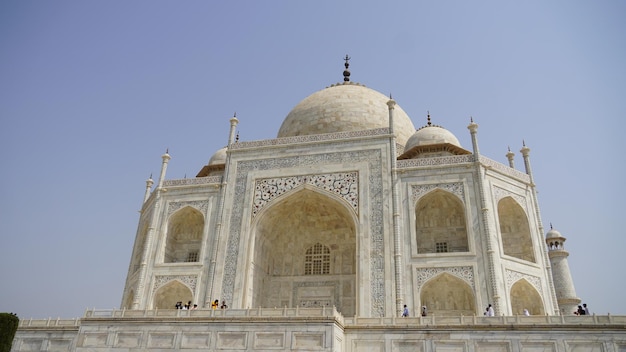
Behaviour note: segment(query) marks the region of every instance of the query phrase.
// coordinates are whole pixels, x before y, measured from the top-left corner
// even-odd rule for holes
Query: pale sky
[[[505,164],[508,145],[516,154],[517,169],[524,170],[520,153],[523,139],[531,150],[531,160],[545,231],[552,223],[567,239],[569,262],[578,296],[597,314],[626,314],[625,234],[621,219],[626,208],[626,157],[620,146],[626,124],[626,1],[617,1],[185,1],[51,1],[9,0],[0,2],[0,190],[0,311],[17,313],[21,319],[82,317],[86,308],[119,308],[147,178],[159,174],[162,154],[169,148],[168,180],[195,176],[216,150],[226,145],[230,118],[237,113],[241,141],[275,138],[283,119],[298,102],[314,92],[342,80],[343,56],[351,55],[351,79],[394,98],[418,127],[425,125],[428,110],[434,122],[453,132],[467,150],[472,148],[467,126],[471,115],[479,125],[478,138],[481,154]]]

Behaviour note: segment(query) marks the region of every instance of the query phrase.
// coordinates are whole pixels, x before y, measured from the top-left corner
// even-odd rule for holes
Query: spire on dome
[[[350,80],[350,71],[348,70],[349,66],[349,61],[351,58],[346,54],[345,59],[344,57],[345,62],[344,67],[345,65],[345,70],[343,71],[344,81],[345,82],[349,82]]]
[[[432,125],[431,120],[430,114],[428,110],[427,113],[427,126],[431,126]]]

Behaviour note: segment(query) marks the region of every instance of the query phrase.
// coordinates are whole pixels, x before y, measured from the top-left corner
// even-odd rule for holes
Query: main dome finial
[[[346,54],[345,59],[344,57],[345,62],[344,67],[345,65],[345,70],[343,71],[344,81],[345,82],[349,82],[350,80],[350,71],[348,70],[349,66],[349,61],[351,58]]]

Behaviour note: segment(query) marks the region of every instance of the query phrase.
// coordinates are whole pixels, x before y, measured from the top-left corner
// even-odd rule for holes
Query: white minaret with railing
[[[546,243],[548,247],[548,253],[552,268],[553,280],[558,304],[562,315],[572,315],[582,300],[577,297],[567,258],[569,254],[564,247],[565,237],[551,226],[551,230],[546,235]]]

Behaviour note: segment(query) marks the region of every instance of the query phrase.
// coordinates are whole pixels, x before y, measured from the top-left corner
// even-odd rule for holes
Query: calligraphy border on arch
[[[178,210],[186,206],[189,206],[195,209],[200,211],[203,215],[206,214],[208,206],[208,201],[178,201],[176,202],[172,202],[168,203],[167,216],[168,217],[173,213]]]
[[[347,201],[358,215],[358,172],[344,172],[313,175],[305,175],[275,178],[258,179],[255,183],[255,192],[253,202],[252,216],[255,217],[261,209],[274,200],[284,194],[305,184],[312,185],[316,187],[335,194]]]
[[[195,293],[196,286],[197,280],[197,275],[156,275],[155,278],[155,283],[153,287],[152,293],[156,292],[159,288],[172,281],[177,280],[181,282],[190,288],[193,293]]]
[[[449,192],[454,194],[458,196],[463,203],[465,203],[464,190],[462,182],[456,182],[452,183],[440,183],[436,184],[416,185],[411,185],[411,198],[413,203],[417,202],[421,197],[433,190],[438,188]]]
[[[537,291],[541,296],[542,288],[541,281],[539,277],[526,274],[511,270],[506,269],[506,278],[507,288],[510,292],[511,287],[518,281],[523,278],[527,280]]]
[[[475,290],[474,277],[474,271],[473,267],[469,266],[461,266],[457,267],[442,267],[420,268],[416,268],[416,277],[418,289],[421,289],[422,285],[429,280],[434,277],[442,273],[448,273],[462,280],[471,286],[472,289]]]
[[[298,166],[311,166],[323,164],[333,164],[342,163],[349,159],[352,163],[367,162],[369,173],[368,179],[365,183],[369,189],[370,199],[369,217],[370,221],[370,283],[371,303],[370,308],[372,316],[385,316],[385,281],[384,274],[385,262],[384,258],[383,203],[382,187],[383,183],[382,167],[383,159],[381,149],[362,150],[310,155],[302,155],[279,158],[239,161],[236,165],[236,176],[234,188],[234,197],[237,201],[233,203],[227,244],[221,297],[227,301],[233,302],[233,298],[239,253],[240,232],[243,220],[245,192],[249,192],[248,183],[248,175],[251,171],[274,170]]]

